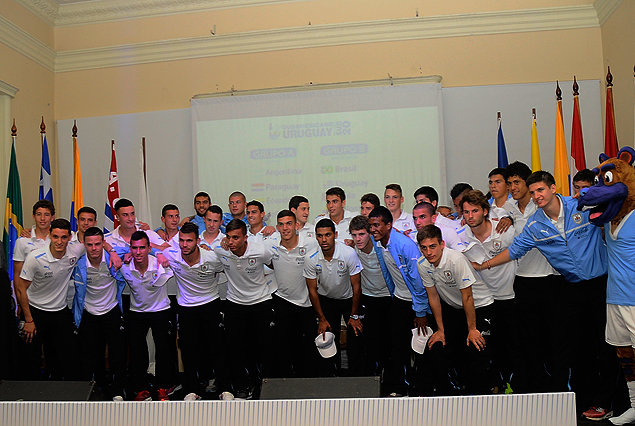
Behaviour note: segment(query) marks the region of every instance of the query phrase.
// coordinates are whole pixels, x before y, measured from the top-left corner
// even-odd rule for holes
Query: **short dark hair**
[[[505,175],[506,169],[501,167],[497,167],[490,171],[489,175],[488,173],[488,178],[490,178],[495,175],[502,175],[505,180]]]
[[[452,200],[454,200],[458,197],[464,192],[470,190],[474,189],[473,188],[470,184],[466,183],[458,183],[453,186],[453,187],[450,192],[450,197],[451,195]]]
[[[298,209],[300,204],[304,202],[309,204],[309,200],[305,197],[300,195],[296,195],[291,198],[288,205],[289,210],[293,208]]]
[[[527,188],[531,185],[540,182],[544,182],[547,186],[556,185],[555,180],[552,174],[546,171],[537,171],[533,173],[527,178],[526,182]]]
[[[331,219],[327,218],[324,218],[317,222],[316,226],[315,224],[315,229],[322,228],[328,228],[332,230],[334,232],[336,232],[336,228],[334,223]]]
[[[202,192],[198,192],[195,196],[194,199],[201,197],[205,197],[207,198],[209,203],[211,203],[211,198],[208,193],[201,191]]]
[[[128,199],[122,198],[121,198],[115,203],[114,208],[115,212],[116,212],[120,209],[126,207],[134,207],[133,203]]]
[[[425,209],[428,214],[432,216],[432,215],[436,214],[436,212],[435,208],[432,204],[428,202],[423,201],[418,203],[413,207],[413,211],[420,209]]]
[[[362,215],[358,215],[351,219],[351,221],[349,225],[349,232],[355,231],[358,230],[365,230],[370,233],[370,223],[367,217]]]
[[[483,210],[487,211],[485,218],[488,218],[491,207],[485,195],[479,190],[471,190],[464,194],[461,200],[461,207],[464,208],[464,203],[469,203],[469,204],[481,207]]]
[[[367,193],[362,196],[360,200],[360,204],[366,202],[370,203],[375,207],[379,207],[381,204],[379,197],[376,194],[372,193]]]
[[[71,225],[69,221],[65,219],[61,218],[52,221],[50,226],[50,230],[52,233],[53,229],[58,229],[67,230],[70,234],[71,232]]]
[[[77,217],[79,218],[80,214],[84,213],[88,213],[94,215],[95,219],[97,219],[97,214],[96,210],[91,207],[87,206],[83,206],[83,207],[79,209],[77,213]]]
[[[286,209],[282,210],[277,214],[277,220],[278,220],[284,217],[292,217],[294,221],[297,221],[296,218],[295,214],[290,210]]]
[[[419,195],[423,195],[432,202],[437,202],[438,204],[439,197],[437,192],[433,187],[429,186],[422,186],[414,192],[414,198],[416,199]]]
[[[174,210],[180,211],[176,205],[172,204],[166,204],[162,209],[162,211],[161,216],[164,217],[167,211]]]
[[[508,180],[513,176],[517,176],[523,180],[526,181],[529,176],[530,176],[532,172],[530,168],[526,164],[519,161],[515,161],[507,166],[505,170],[505,179]]]
[[[226,226],[226,233],[228,233],[235,230],[241,230],[243,235],[247,235],[247,229],[246,225],[242,220],[238,219],[232,219]]]
[[[184,223],[182,227],[180,228],[180,232],[186,234],[195,234],[197,238],[198,237],[200,232],[199,233],[199,229],[198,225],[190,221],[185,223]]]
[[[209,212],[223,216],[223,212],[221,207],[217,205],[212,205],[206,210],[205,215]]]
[[[265,212],[264,211],[264,207],[262,203],[258,201],[254,200],[252,200],[246,204],[246,207],[255,206],[256,206],[261,213]]]
[[[369,219],[372,218],[381,218],[385,225],[386,224],[392,224],[393,220],[393,218],[391,213],[387,208],[383,206],[378,206],[380,207],[375,207],[369,214]]]
[[[238,196],[241,196],[244,201],[246,201],[246,197],[245,196],[242,192],[238,191],[235,191],[231,193],[229,197],[230,198]]]
[[[148,236],[145,231],[137,230],[131,235],[130,239],[130,243],[131,245],[133,241],[137,241],[146,240],[149,248],[150,244],[150,241]]]
[[[89,228],[84,232],[84,238],[88,237],[97,236],[101,236],[103,240],[104,234],[102,230],[98,227],[94,226]]]
[[[440,229],[436,226],[432,224],[424,226],[420,231],[417,232],[417,241],[420,245],[423,240],[428,239],[436,239],[440,244],[443,240],[442,237],[442,233]]]
[[[572,180],[572,182],[576,182],[581,181],[588,182],[592,184],[594,184],[596,175],[591,170],[587,169],[583,169],[576,173]]]
[[[389,184],[385,186],[385,190],[392,190],[398,193],[400,195],[398,196],[403,196],[403,194],[401,186],[398,184]]]
[[[44,208],[48,210],[53,217],[55,214],[55,209],[54,205],[51,201],[43,199],[38,201],[33,205],[33,213],[31,214],[35,215],[37,210],[40,208]]]
[[[341,201],[345,201],[346,197],[345,193],[343,189],[339,187],[333,187],[329,189],[328,189],[325,194],[327,196],[337,196],[339,197]]]

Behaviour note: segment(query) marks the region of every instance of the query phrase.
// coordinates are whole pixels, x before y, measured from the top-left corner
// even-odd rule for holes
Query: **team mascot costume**
[[[619,150],[616,158],[609,158],[604,154],[600,155],[601,164],[592,170],[596,174],[595,185],[582,192],[578,202],[578,210],[590,210],[590,222],[595,225],[604,227],[608,256],[607,313],[606,342],[616,347],[622,370],[628,385],[631,407],[620,416],[609,419],[614,425],[622,425],[635,423],[635,250],[635,171],[633,164],[635,157],[635,149],[628,147]]]

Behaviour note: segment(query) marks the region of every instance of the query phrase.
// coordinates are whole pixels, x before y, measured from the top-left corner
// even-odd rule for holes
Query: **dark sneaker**
[[[612,417],[613,412],[601,407],[592,407],[583,413],[582,412],[582,416],[590,420],[603,420]]]
[[[162,389],[158,389],[157,394],[158,401],[168,401],[170,400],[169,396],[168,389],[166,389],[160,388]]]
[[[146,390],[138,392],[134,400],[135,401],[152,401],[152,397],[150,395],[149,391]]]

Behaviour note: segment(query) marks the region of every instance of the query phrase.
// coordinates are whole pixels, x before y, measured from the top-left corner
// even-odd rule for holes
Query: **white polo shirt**
[[[219,297],[218,286],[218,275],[222,270],[222,266],[214,252],[201,249],[199,262],[191,266],[186,263],[183,259],[180,249],[176,250],[172,248],[168,248],[163,251],[163,255],[168,259],[177,285],[176,297],[179,306],[188,307],[199,306],[211,302]]]
[[[122,266],[121,272],[130,289],[130,310],[134,312],[159,312],[170,308],[170,303],[165,285],[167,281],[172,275],[172,271],[167,271],[160,265],[155,257],[150,255],[148,261],[148,269],[142,276],[137,269],[133,261]]]
[[[305,238],[311,238],[315,239],[315,229],[314,224],[312,224],[308,222],[306,222],[304,226],[299,230],[297,230],[297,234],[300,235],[304,235]]]
[[[325,260],[321,248],[313,252],[305,262],[305,268],[303,274],[304,278],[317,279],[318,289],[318,294],[334,299],[347,299],[353,296],[352,287],[350,277],[359,273],[364,269],[354,249],[336,240],[333,258],[329,261]]]
[[[118,305],[117,297],[117,282],[110,272],[104,253],[98,268],[95,268],[86,258],[86,290],[84,304],[84,309],[91,314],[96,315],[102,315],[108,312]]]
[[[352,239],[349,229],[350,222],[355,216],[359,215],[359,212],[352,212],[344,209],[344,215],[342,220],[338,223],[332,222],[335,224],[337,233],[338,233],[337,241],[344,242],[345,239]],[[330,219],[327,213],[316,217],[314,224],[315,226],[322,219],[326,218]]]
[[[374,297],[391,297],[391,295],[382,272],[374,246],[371,241],[372,251],[367,254],[355,247],[355,251],[363,267],[361,274],[361,286],[363,295]]]
[[[267,247],[269,247],[269,241],[274,241],[280,239],[280,235],[277,231],[267,237],[262,234],[263,227],[260,232],[254,234],[248,229],[247,236],[248,234],[248,242],[256,242],[263,243]],[[276,277],[272,269],[265,265],[264,270],[265,278],[269,287],[270,294],[272,294],[277,290],[278,286],[277,282]]]
[[[34,250],[27,255],[19,278],[32,282],[27,290],[30,305],[41,310],[52,312],[59,311],[65,308],[69,302],[68,298],[75,294],[71,279],[77,261],[85,252],[84,246],[80,244],[69,244],[64,255],[59,259],[54,258],[51,253],[49,243],[44,247]]]
[[[289,302],[302,307],[311,307],[308,289],[303,273],[307,257],[318,249],[317,241],[313,238],[309,238],[305,236],[307,234],[299,234],[297,246],[290,250],[281,245],[281,240],[267,240],[267,246],[271,253],[275,276],[278,287],[275,294]]]
[[[561,275],[551,265],[544,256],[537,248],[533,248],[521,258],[518,261],[518,265],[516,275],[524,277],[542,277],[550,275]],[[521,213],[518,207],[518,201],[512,198],[508,200],[504,207],[513,221],[513,226],[515,230],[515,236],[519,236],[528,220],[537,210],[537,207],[531,199],[525,208],[524,213]]]
[[[242,305],[253,305],[271,299],[271,294],[264,275],[264,265],[271,263],[271,254],[264,244],[256,242],[247,242],[247,248],[245,252],[241,257],[237,256],[230,251],[222,249],[220,246],[215,246],[214,251],[223,265],[228,281],[227,296],[227,300]]]
[[[204,232],[206,231],[202,231],[199,236],[200,240],[200,244],[205,245],[211,249],[213,250],[215,246],[220,244],[221,240],[225,237],[225,234],[219,231],[219,232],[215,239],[210,243],[206,240],[204,238]]]
[[[515,235],[515,231],[513,227],[508,228],[506,232],[499,234],[496,230],[496,226],[498,222],[490,219],[492,227],[490,235],[482,242],[475,237],[471,228],[467,227],[466,232],[468,240],[468,245],[466,249],[463,253],[469,260],[480,264],[486,262],[505,250],[512,242]],[[517,264],[514,260],[501,265],[488,269],[484,269],[479,272],[482,278],[488,286],[495,300],[506,300],[513,299],[515,295],[513,287],[514,279],[516,274]]]
[[[398,219],[393,221],[392,227],[397,230],[403,233],[404,231],[411,230],[411,235],[413,231],[416,236],[416,229],[413,218],[413,215],[401,209],[401,213]]]
[[[226,300],[227,288],[227,278],[224,271],[219,273],[218,278],[218,289],[221,300]],[[211,243],[207,242],[204,238],[203,231],[199,234],[200,240],[200,244],[209,247],[213,252],[214,246],[220,245],[221,239],[225,238],[225,234],[219,231],[219,232],[215,239]]]
[[[31,229],[31,238],[19,237],[14,246],[13,261],[24,262],[26,258],[27,254],[37,249],[47,246],[49,242],[49,238],[48,233],[45,239],[40,239],[36,237],[35,231],[36,227],[34,225]]]
[[[105,235],[105,241],[109,243],[113,248],[129,248],[129,243],[120,236],[119,232],[121,225],[113,231]],[[147,235],[151,244],[155,244],[159,246],[163,245],[166,241],[163,240],[156,232],[151,230],[146,230],[148,231],[144,231]],[[139,225],[135,229],[141,230]],[[178,236],[177,238],[177,247],[178,245]]]
[[[418,268],[424,287],[435,287],[441,299],[446,303],[456,309],[463,309],[461,289],[467,288],[471,286],[472,290],[475,308],[487,306],[493,303],[493,298],[488,287],[478,275],[464,255],[447,247],[444,248],[441,260],[439,264],[436,268],[431,264],[422,256],[418,261]]]

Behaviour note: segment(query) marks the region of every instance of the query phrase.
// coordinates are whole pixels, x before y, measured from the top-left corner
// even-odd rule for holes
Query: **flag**
[[[3,238],[5,253],[9,272],[9,276],[12,281],[13,278],[13,251],[15,243],[23,228],[22,213],[22,204],[20,182],[15,150],[15,142],[16,136],[12,135],[13,139],[10,160],[10,164],[6,199]],[[15,122],[12,130],[15,129]]]
[[[556,184],[556,188],[557,192],[564,196],[570,196],[570,180],[568,158],[564,130],[564,126],[562,108],[562,102],[561,91],[558,84],[556,92],[557,96],[557,115],[556,119],[554,167],[554,176]]]
[[[139,201],[136,210],[136,214],[137,220],[147,223],[152,230],[153,228],[151,219],[149,195],[147,188],[146,156],[145,145],[145,138],[142,138],[140,161]]]
[[[542,170],[540,156],[539,144],[538,140],[536,118],[536,112],[535,107],[532,111],[532,125],[531,148],[531,166],[532,172],[534,172]]]
[[[40,178],[39,189],[39,200],[45,199],[53,202],[53,196],[51,182],[51,170],[46,134],[43,134],[42,153],[42,158]]]
[[[84,205],[83,200],[80,160],[77,138],[73,135],[74,159],[73,191],[72,198],[70,220],[72,231],[77,232],[78,216],[77,211]]]
[[[108,184],[107,196],[107,200],[105,204],[104,227],[104,234],[112,231],[119,226],[119,222],[115,216],[114,206],[119,197],[119,192],[116,157],[115,150],[114,139],[111,144],[111,161]]]
[[[605,154],[610,158],[616,158],[618,150],[618,145],[616,132],[614,111],[612,89],[612,75],[610,72],[610,67],[608,67],[608,71],[606,79],[607,83],[606,98],[606,113],[605,136]]]
[[[574,174],[582,170],[586,169],[586,162],[583,141],[583,137],[580,113],[578,85],[574,75],[573,93],[574,97],[571,142],[571,173]]]
[[[503,135],[502,126],[501,114],[502,113],[498,112],[498,168],[504,168],[508,166],[508,159],[504,139]]]

